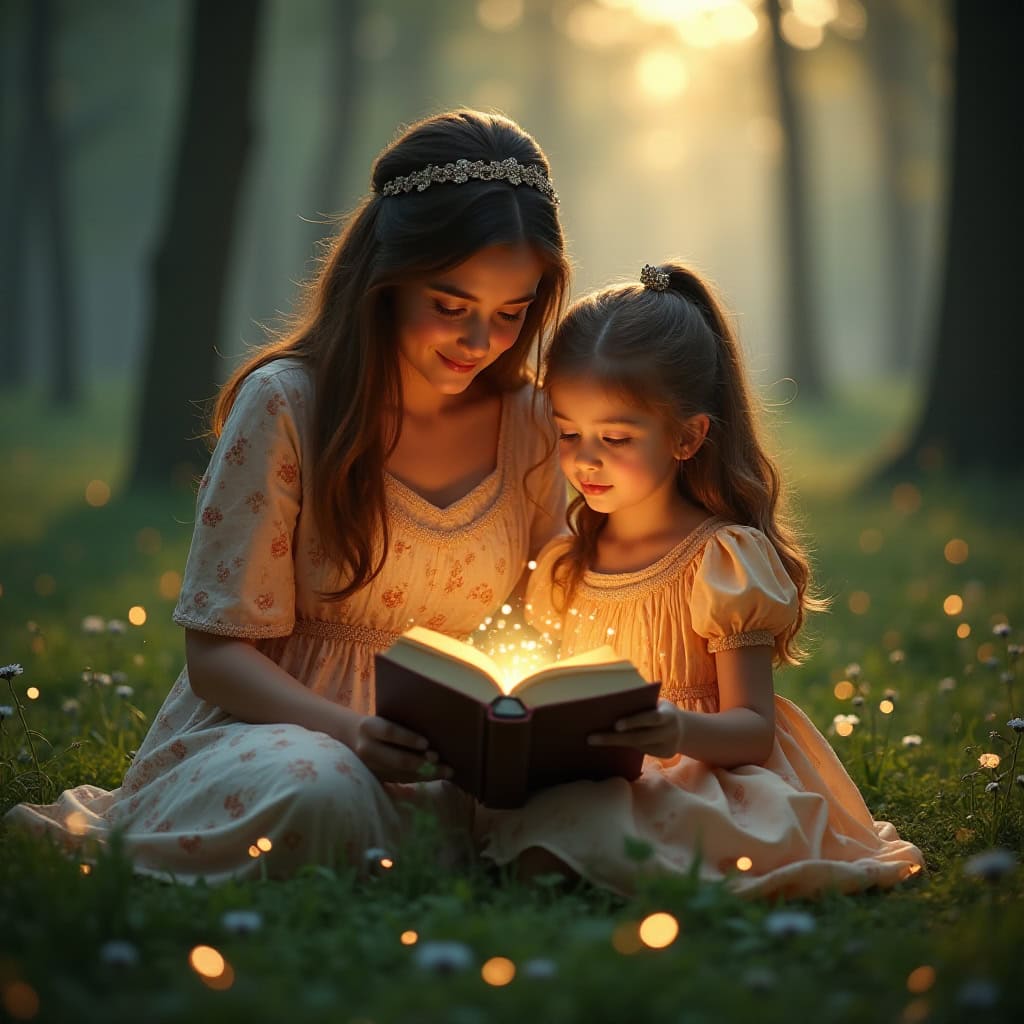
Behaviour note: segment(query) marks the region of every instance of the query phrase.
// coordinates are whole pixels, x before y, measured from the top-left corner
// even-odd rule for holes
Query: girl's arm
[[[424,763],[434,764],[436,777],[448,778],[451,770],[437,764],[437,754],[427,749],[425,738],[384,719],[360,714],[313,692],[247,641],[186,629],[186,658],[190,684],[197,696],[243,721],[260,724],[292,723],[314,731],[320,731],[349,746],[382,781],[410,782],[422,780]]]
[[[719,689],[720,709],[718,713],[698,713],[681,710],[667,700],[660,701],[656,710],[621,720],[615,724],[615,732],[594,734],[589,739],[593,745],[633,746],[653,756],[664,758],[681,753],[714,766],[727,768],[763,763],[770,756],[774,742],[774,690],[772,678],[772,648],[767,645],[722,651],[715,655]]]

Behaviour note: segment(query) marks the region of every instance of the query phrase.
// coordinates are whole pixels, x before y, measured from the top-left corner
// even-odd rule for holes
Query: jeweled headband
[[[461,184],[471,180],[504,180],[515,186],[526,185],[535,189],[548,197],[555,205],[560,201],[549,179],[538,165],[520,164],[513,156],[500,161],[471,161],[463,159],[441,165],[428,165],[424,168],[411,174],[394,178],[381,186],[380,195],[393,196],[414,190],[422,192],[434,184],[448,183]]]
[[[670,282],[670,276],[667,272],[649,264],[645,264],[641,270],[640,275],[640,282],[647,288],[654,291],[664,291],[668,289]]]

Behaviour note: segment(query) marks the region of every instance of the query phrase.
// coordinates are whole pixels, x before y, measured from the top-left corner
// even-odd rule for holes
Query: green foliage
[[[1024,838],[1024,758],[1015,757],[1021,736],[1004,724],[1021,707],[1004,673],[1020,673],[1021,591],[1020,485],[935,477],[895,491],[855,493],[837,489],[868,468],[860,450],[839,441],[852,427],[872,449],[892,426],[864,399],[860,407],[786,424],[804,523],[815,542],[818,578],[833,607],[812,625],[812,653],[805,665],[779,673],[778,684],[830,737],[876,817],[890,820],[927,854],[928,872],[894,891],[846,897],[833,894],[796,906],[739,901],[723,887],[684,879],[647,879],[632,901],[546,876],[528,885],[505,871],[445,859],[434,821],[422,816],[391,868],[361,879],[354,871],[312,867],[290,881],[186,886],[135,876],[116,845],[98,852],[88,875],[74,856],[10,830],[0,832],[0,1004],[14,1020],[38,997],[36,1020],[133,1021],[286,1019],[383,1022],[598,1021],[790,1021],[807,1016],[834,1022],[1010,1020],[1024,930],[1019,913],[1024,871],[990,882],[964,871],[970,857],[996,844],[1019,852]],[[183,650],[160,577],[181,570],[190,533],[189,495],[118,497],[119,456],[105,445],[103,418],[24,429],[16,401],[0,418],[0,432],[16,455],[9,497],[31,494],[31,510],[5,517],[0,539],[0,663],[19,662],[26,671],[0,693],[0,705],[22,704],[49,793],[80,782],[115,787],[180,665]],[[20,719],[12,713],[0,736],[0,812],[35,790]],[[221,992],[204,984],[187,959],[196,945],[215,946],[230,964],[234,983]],[[680,935],[665,949],[645,948],[637,939],[637,923],[658,910],[675,916]],[[510,985],[487,985],[480,970],[491,957],[508,957],[517,967]],[[80,497],[91,478],[114,483],[114,500],[94,509]],[[239,935],[226,915],[243,909],[259,914],[256,930]],[[148,611],[144,626],[107,629],[137,604]],[[861,719],[848,738],[830,732],[837,713]],[[967,560],[950,562],[943,552],[954,537],[967,542]],[[836,699],[834,686],[845,679],[862,703]],[[82,632],[86,616],[102,619],[102,631]],[[964,601],[956,615],[943,610],[950,594]],[[65,474],[51,472],[57,452],[65,452]],[[629,852],[641,866],[649,852],[634,843]],[[1002,621],[1017,626],[1007,638],[992,632]],[[885,715],[878,705],[891,688],[893,709]],[[996,768],[978,762],[986,752],[1000,755]],[[828,444],[807,438],[836,437],[833,459]],[[419,939],[408,946],[399,937],[410,929]]]

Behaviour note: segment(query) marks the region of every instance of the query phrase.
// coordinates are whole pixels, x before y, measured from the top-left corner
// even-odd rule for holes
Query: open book
[[[611,647],[604,647],[543,667],[507,690],[499,683],[502,673],[495,661],[479,649],[422,627],[412,627],[386,650],[376,655],[376,713],[426,737],[442,762],[454,769],[453,781],[490,808],[520,807],[534,791],[562,782],[618,776],[632,780],[640,774],[644,754],[628,748],[588,746],[587,735],[611,730],[616,719],[655,708],[661,684],[646,682],[632,663],[617,656]]]

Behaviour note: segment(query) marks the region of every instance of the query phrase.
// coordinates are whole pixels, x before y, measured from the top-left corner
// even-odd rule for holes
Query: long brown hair
[[[707,414],[712,425],[695,455],[679,465],[678,487],[685,498],[716,516],[761,530],[774,546],[800,597],[796,621],[775,640],[776,660],[795,664],[802,654],[794,642],[806,612],[825,606],[811,591],[809,560],[784,503],[780,473],[764,447],[757,406],[749,385],[740,346],[723,307],[710,286],[693,271],[673,262],[656,268],[668,274],[669,286],[663,293],[635,284],[614,285],[575,302],[558,328],[545,360],[544,389],[561,379],[586,377],[622,394],[627,400],[660,416],[676,437],[684,438],[684,423],[696,414]],[[567,511],[574,542],[553,566],[561,601],[568,605],[588,565],[592,563],[607,515],[590,509],[581,494],[576,496]]]
[[[561,312],[570,274],[556,205],[539,190],[498,180],[435,185],[423,191],[386,197],[379,192],[393,178],[460,159],[492,161],[513,157],[521,164],[536,165],[549,175],[548,161],[537,143],[515,121],[462,108],[424,119],[403,131],[380,153],[372,169],[371,188],[329,247],[318,274],[309,282],[288,330],[258,350],[235,371],[220,392],[212,418],[212,432],[218,437],[242,383],[254,370],[282,357],[298,358],[307,365],[315,381],[313,507],[323,546],[342,574],[340,590],[322,596],[340,601],[373,581],[383,567],[389,546],[385,499],[384,467],[401,431],[401,390],[394,308],[396,287],[422,275],[454,268],[488,245],[527,243],[544,265],[542,276],[516,343],[480,375],[496,392],[514,390],[536,377],[544,335]],[[396,410],[396,418],[382,415],[382,409]]]

